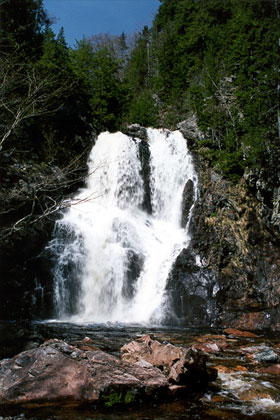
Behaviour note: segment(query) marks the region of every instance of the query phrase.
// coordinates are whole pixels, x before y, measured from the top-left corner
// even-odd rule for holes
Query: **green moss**
[[[108,407],[113,407],[113,406],[122,402],[123,395],[121,391],[120,393],[115,392],[108,395],[102,395],[102,398],[105,402],[105,406]]]
[[[135,394],[134,394],[130,391],[128,391],[125,395],[125,396],[124,400],[125,404],[129,404],[135,402],[136,396],[135,398]]]
[[[119,404],[130,404],[134,402],[136,398],[134,394],[130,391],[125,392],[119,391],[121,392],[113,392],[109,394],[103,395],[102,394],[102,398],[104,401],[104,405],[109,408]]]

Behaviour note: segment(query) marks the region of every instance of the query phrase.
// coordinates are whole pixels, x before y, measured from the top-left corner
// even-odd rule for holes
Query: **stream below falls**
[[[23,328],[15,323],[6,323],[6,327],[12,335],[13,328],[17,333],[22,346],[21,350],[35,346],[50,338],[62,339],[71,344],[77,343],[85,337],[91,338],[98,347],[105,351],[118,356],[121,346],[138,337],[149,334],[157,340],[187,347],[192,345],[199,346],[208,352],[209,364],[218,368],[219,373],[218,380],[214,383],[203,393],[191,393],[186,395],[182,400],[166,403],[159,401],[153,401],[150,406],[127,407],[97,413],[93,407],[86,407],[82,409],[66,408],[56,410],[42,409],[35,410],[0,411],[0,420],[50,419],[63,420],[69,419],[78,420],[108,419],[113,420],[124,419],[149,419],[166,420],[170,419],[203,420],[219,420],[223,419],[240,420],[275,420],[280,418],[280,374],[265,373],[265,369],[273,367],[277,370],[280,353],[280,345],[278,337],[270,333],[258,332],[256,337],[240,337],[228,334],[218,330],[172,328],[158,327],[147,327],[138,325],[130,326],[122,324],[100,324],[53,322],[33,322]],[[1,324],[1,334],[3,330],[5,324]],[[9,350],[6,342],[6,351],[7,355]],[[262,354],[263,359],[256,356]],[[2,345],[2,353],[5,348]]]

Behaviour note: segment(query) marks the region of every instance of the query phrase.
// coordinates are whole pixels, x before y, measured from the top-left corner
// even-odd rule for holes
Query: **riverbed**
[[[92,407],[52,410],[43,409],[35,410],[22,409],[2,411],[0,419],[54,419],[61,420],[70,419],[77,420],[106,419],[142,419],[162,419],[211,420],[222,419],[243,420],[247,419],[256,420],[280,419],[280,376],[278,363],[280,355],[280,341],[278,335],[264,331],[246,335],[240,336],[219,330],[191,329],[151,326],[115,324],[82,324],[58,322],[34,322],[26,324],[6,323],[7,329],[21,331],[21,350],[37,346],[47,339],[54,338],[62,339],[71,344],[76,344],[87,336],[101,349],[117,356],[119,355],[121,346],[136,338],[149,334],[157,340],[187,347],[195,346],[208,353],[209,365],[217,368],[219,373],[217,381],[209,386],[204,393],[190,393],[177,401],[167,403],[159,401],[155,401],[151,404],[110,411],[98,412]],[[3,335],[3,323],[1,330]]]

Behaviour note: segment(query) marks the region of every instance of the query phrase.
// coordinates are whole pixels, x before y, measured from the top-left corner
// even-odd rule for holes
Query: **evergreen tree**
[[[92,111],[92,119],[95,129],[99,131],[106,129],[111,130],[115,130],[120,126],[125,96],[124,89],[120,76],[120,61],[116,58],[115,51],[109,48],[102,43],[100,48],[93,47],[91,41],[85,39],[77,43],[76,49],[72,50],[71,55],[72,68],[75,73],[84,84],[89,92],[90,98],[90,104]]]
[[[278,1],[253,0],[161,0],[161,4],[149,34],[149,51],[152,51],[152,67],[147,52],[147,38],[143,32],[131,54],[127,69],[127,79],[132,91],[131,103],[135,109],[140,92],[149,89],[150,98],[157,96],[160,107],[160,115],[174,124],[187,117],[188,113],[197,113],[199,125],[205,136],[201,144],[214,165],[220,168],[226,176],[235,178],[241,175],[246,167],[254,165],[263,165],[272,148],[278,149],[278,121],[277,112],[279,108],[279,46],[280,26]]]
[[[42,41],[44,29],[50,22],[50,21],[43,7],[43,0],[2,0],[0,7],[0,14],[2,46],[7,50],[7,38],[23,50],[29,54],[33,54],[39,52]]]
[[[150,76],[151,78],[150,69],[150,31],[146,25],[143,30],[139,35],[134,49],[132,50],[128,64],[126,70],[126,80],[129,86],[132,91],[137,92],[142,91],[150,86]]]

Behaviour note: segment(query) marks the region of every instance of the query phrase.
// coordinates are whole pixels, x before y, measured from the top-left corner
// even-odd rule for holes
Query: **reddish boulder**
[[[79,405],[87,403],[93,403],[108,406],[133,402],[146,397],[151,398],[156,395],[165,393],[168,389],[168,381],[162,372],[153,366],[145,367],[130,364],[104,352],[99,350],[84,351],[58,340],[50,340],[38,348],[21,353],[13,358],[2,361],[0,367],[0,405],[28,404],[29,407],[43,405]]]
[[[220,373],[233,373],[233,369],[227,367],[222,365],[219,365],[215,366],[215,367],[219,374]]]
[[[272,375],[279,375],[280,373],[280,365],[278,364],[270,366],[258,368],[256,371],[259,373],[262,373]]]
[[[0,362],[0,406],[17,405],[24,405],[29,407],[71,405],[81,405],[90,403],[99,406],[105,406],[109,407],[138,402],[147,399],[171,397],[180,393],[186,388],[181,386],[187,384],[205,386],[211,380],[215,380],[218,372],[212,368],[208,368],[206,364],[206,355],[199,351],[157,342],[146,336],[139,340],[128,344],[122,348],[123,360],[97,349],[89,339],[85,339],[79,348],[60,340],[49,340],[38,348],[23,352],[11,359],[7,359]]]
[[[200,350],[192,348],[188,349],[182,347],[178,347],[170,344],[163,344],[153,339],[148,335],[147,335],[126,345],[121,348],[122,359],[132,364],[138,363],[143,360],[161,369],[167,377],[170,383],[179,385],[183,384],[193,388],[198,387],[203,387],[217,378],[217,373],[216,369],[207,366],[207,355]]]

